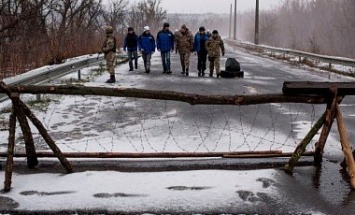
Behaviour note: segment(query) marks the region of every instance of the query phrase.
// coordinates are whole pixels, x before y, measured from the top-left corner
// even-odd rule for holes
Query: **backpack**
[[[227,58],[225,65],[225,70],[221,70],[221,77],[226,78],[231,78],[238,77],[242,78],[244,77],[244,73],[245,72],[241,71],[240,64],[235,58]]]
[[[229,72],[235,72],[240,71],[240,63],[234,58],[228,58],[226,61],[225,66],[225,70]]]

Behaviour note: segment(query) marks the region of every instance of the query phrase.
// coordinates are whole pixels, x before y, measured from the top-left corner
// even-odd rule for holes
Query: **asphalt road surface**
[[[128,65],[119,66],[116,70],[118,85],[129,87],[184,92],[188,93],[221,95],[281,93],[283,81],[354,81],[351,78],[307,68],[295,63],[277,61],[264,56],[257,56],[242,50],[235,49],[228,47],[226,55],[221,61],[222,66],[227,57],[236,57],[245,73],[244,78],[224,79],[197,76],[196,56],[191,56],[190,77],[181,75],[178,55],[172,54],[172,75],[163,74],[159,55],[155,54],[152,60],[151,74],[145,74],[140,62],[140,69],[128,73]],[[293,175],[285,174],[281,168],[284,160],[270,161],[278,173],[270,186],[275,186],[279,191],[279,197],[277,201],[266,197],[257,199],[264,204],[253,204],[252,200],[248,198],[248,204],[238,205],[231,207],[217,206],[212,211],[195,210],[181,211],[169,208],[168,204],[164,210],[150,211],[134,211],[134,213],[190,213],[217,213],[296,214],[308,213],[327,214],[355,214],[355,193],[350,190],[347,176],[341,169],[339,164],[343,158],[337,134],[337,129],[333,129],[326,146],[322,167],[304,166],[295,168]],[[264,150],[266,145],[250,143],[249,134],[259,132],[259,136],[279,135],[284,134],[285,139],[280,141],[268,141],[276,145],[274,149],[283,148],[293,149],[295,145],[290,144],[299,141],[301,137],[297,136],[297,132],[290,133],[290,129],[295,131],[295,122],[313,122],[325,111],[325,105],[265,105],[245,107],[213,106],[201,106],[191,109],[190,105],[171,102],[177,112],[184,113],[183,117],[187,125],[193,119],[196,124],[209,123],[212,115],[214,119],[229,119],[228,121],[243,121],[242,131],[244,139],[240,148],[244,150]],[[182,166],[186,169],[223,169],[224,165],[234,170],[258,168],[259,160],[252,160],[234,161],[226,159],[212,159],[191,163],[171,161],[163,164],[158,161],[148,163],[144,162],[145,168],[151,167],[151,171],[179,170]],[[346,97],[341,106],[347,123],[350,140],[355,138],[353,122],[354,98]],[[2,197],[0,192],[0,213],[34,213],[23,211],[17,211],[11,199]],[[129,162],[118,167],[108,161],[107,168],[120,171],[141,171],[142,163],[136,163]],[[37,213],[69,214],[79,213],[110,213],[103,208],[96,211],[77,210],[73,211],[49,211]],[[24,164],[16,163],[15,170],[22,174],[31,173],[31,169],[27,171]],[[44,172],[51,172],[60,164],[43,165],[39,168]],[[76,171],[94,170],[97,165],[86,163]],[[190,135],[197,132],[202,133],[198,130],[184,131],[184,125],[176,125],[174,129],[186,132]],[[212,146],[207,144],[199,147],[211,152],[220,146]],[[95,81],[103,83],[107,78],[106,74]],[[228,120],[222,120],[216,127],[221,127]],[[288,113],[287,117],[281,114],[280,109]],[[142,105],[152,106],[148,101],[144,101]],[[118,211],[122,213],[133,213],[125,211]],[[259,168],[270,168],[270,166],[264,166]]]

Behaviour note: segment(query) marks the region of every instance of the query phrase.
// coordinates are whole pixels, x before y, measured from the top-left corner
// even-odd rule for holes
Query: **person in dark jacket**
[[[129,71],[133,71],[133,59],[135,64],[135,69],[139,68],[138,67],[138,57],[137,53],[138,43],[138,37],[135,33],[133,28],[129,26],[128,31],[128,32],[125,38],[124,43],[124,48],[123,46],[124,51],[127,51],[129,63]]]
[[[196,52],[198,59],[197,67],[198,71],[198,76],[203,76],[205,75],[207,56],[207,50],[205,46],[206,41],[209,39],[209,38],[206,32],[205,31],[205,27],[201,26],[199,29],[199,30],[198,34],[197,32],[194,38],[194,49]]]
[[[170,74],[172,74],[170,64],[171,66],[170,57],[170,52],[173,52],[174,50],[174,35],[169,29],[170,26],[169,23],[164,23],[163,28],[162,30],[158,32],[156,40],[157,46],[157,50],[161,52],[161,56],[163,67],[163,73]]]
[[[156,49],[155,43],[155,39],[153,35],[151,35],[149,26],[145,26],[144,28],[144,32],[139,37],[138,42],[139,50],[142,54],[143,62],[144,60],[145,73],[150,73],[151,59],[152,54],[155,52],[155,47]]]

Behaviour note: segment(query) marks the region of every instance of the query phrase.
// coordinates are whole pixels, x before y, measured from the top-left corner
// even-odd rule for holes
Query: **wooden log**
[[[26,117],[21,108],[19,108],[19,94],[17,93],[11,93],[11,98],[14,103],[13,107],[15,108],[16,115],[20,125],[22,132],[24,136],[25,146],[27,157],[27,167],[32,168],[38,165],[38,160],[36,156],[36,154],[34,142],[32,134],[31,129],[28,122]]]
[[[282,156],[283,154],[281,150],[271,150],[269,151],[248,151],[226,152],[159,152],[161,153],[156,152],[152,153],[148,152],[135,153],[123,152],[66,152],[68,153],[63,152],[63,155],[68,158],[162,158],[197,157],[215,157],[238,156],[244,156],[253,155],[251,156],[260,155],[269,155],[267,156],[275,155]],[[42,152],[38,151],[37,154],[38,157],[55,157],[54,153],[46,152]],[[23,157],[27,155],[18,153],[13,156],[18,157]],[[0,153],[0,156],[6,156],[6,153]]]
[[[9,135],[7,157],[6,168],[5,173],[4,190],[5,192],[9,192],[11,188],[12,179],[13,167],[13,160],[15,141],[16,121],[16,113],[14,108],[13,106],[13,110],[10,116],[9,125]]]
[[[321,134],[318,141],[315,145],[316,145],[314,160],[315,165],[320,165],[322,162],[325,144],[329,135],[336,113],[336,105],[337,105],[339,100],[341,100],[337,98],[337,88],[335,87],[331,87],[328,92],[329,94],[329,99],[327,103],[326,112],[326,116],[323,128],[321,132]]]
[[[72,166],[70,162],[64,157],[61,151],[50,136],[43,125],[27,106],[28,105],[24,104],[20,99],[18,102],[18,107],[15,108],[21,108],[26,116],[31,120],[38,130],[55,155],[57,156],[61,163],[67,171],[68,173],[72,172]],[[8,86],[2,81],[0,81],[0,89],[8,95],[11,100],[11,94],[12,93]]]
[[[41,135],[53,152],[67,171],[69,173],[71,173],[73,171],[71,163],[68,161],[54,141],[48,133],[46,129],[40,121],[32,112],[23,102],[20,102],[20,108],[22,108],[26,116],[30,119],[33,124],[38,130]]]
[[[265,158],[282,157],[290,157],[294,154],[293,153],[289,153],[271,154],[254,154],[251,152],[250,154],[240,155],[227,154],[222,157],[227,158]],[[314,156],[314,152],[303,152],[302,156]]]
[[[300,81],[285,81],[283,85],[283,89],[282,90],[283,94],[288,95],[327,95],[329,92],[329,88],[333,87],[338,88],[338,95],[355,95],[355,82],[322,82]]]
[[[143,89],[127,88],[119,87],[115,88],[95,87],[87,87],[78,85],[74,86],[72,85],[62,86],[39,86],[27,85],[25,86],[10,86],[9,88],[12,92],[38,94],[52,94],[75,95],[95,95],[119,97],[130,97],[151,99],[168,100],[185,102],[194,105],[249,105],[275,103],[298,103],[321,104],[325,104],[328,100],[323,96],[312,95],[308,96],[288,96],[281,94],[248,95],[205,95],[193,94],[169,91],[163,91]],[[0,93],[3,92],[0,88]]]
[[[347,166],[348,176],[349,174],[350,180],[351,188],[355,190],[355,163],[354,158],[352,152],[352,148],[349,140],[347,131],[344,119],[341,111],[338,104],[337,106],[336,104],[336,115],[338,130],[340,136],[340,140],[342,147]]]
[[[294,167],[297,163],[298,161],[305,152],[307,146],[320,129],[323,125],[326,117],[326,111],[318,120],[300,143],[296,148],[289,161],[285,166],[284,169],[287,172],[292,172]]]

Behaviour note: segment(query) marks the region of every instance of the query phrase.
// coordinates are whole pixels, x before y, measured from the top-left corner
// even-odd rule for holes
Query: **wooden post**
[[[12,112],[10,116],[10,120],[9,136],[8,149],[7,158],[5,175],[4,190],[5,192],[9,192],[11,188],[12,179],[13,165],[14,148],[15,144],[15,139],[16,119],[16,112],[14,106]]]
[[[232,22],[233,13],[232,10],[233,12],[232,8],[233,8],[231,3],[230,8],[230,14],[229,29],[229,37],[231,40],[232,36],[231,37],[232,33],[232,25],[233,27]]]
[[[19,102],[20,101],[18,93],[13,93],[12,92],[11,97],[16,114],[18,120],[23,134],[24,136],[25,146],[27,158],[27,164],[29,168],[32,168],[38,165],[38,160],[36,156],[36,154],[34,142],[30,126],[25,115],[23,111],[20,107]]]
[[[325,144],[330,132],[336,113],[336,106],[338,102],[337,93],[337,87],[331,87],[329,90],[329,99],[327,103],[326,114],[325,122],[320,136],[318,142],[316,143],[316,147],[314,159],[315,165],[320,165],[322,161],[322,158]]]
[[[237,40],[237,0],[235,0],[234,7],[234,22],[233,35],[233,39],[236,40]]]
[[[340,136],[340,140],[342,147],[347,166],[347,171],[349,175],[350,179],[351,188],[355,190],[355,163],[354,158],[352,152],[352,148],[349,140],[345,123],[343,116],[338,104],[336,106],[336,115],[338,130]]]
[[[254,44],[257,45],[259,44],[259,0],[256,0],[256,4],[255,17],[255,29]]]
[[[285,165],[284,170],[288,172],[292,172],[294,167],[297,163],[298,161],[305,151],[306,147],[317,133],[324,123],[326,116],[326,111],[318,120],[313,126],[311,129],[301,142],[296,148],[294,152],[289,160],[288,164]]]
[[[55,143],[53,139],[52,139],[43,125],[40,121],[24,103],[20,101],[19,103],[20,107],[21,108],[22,108],[26,116],[32,121],[33,125],[35,125],[41,135],[49,146],[53,152],[58,158],[63,166],[64,166],[68,173],[71,173],[72,171],[72,167],[71,163],[67,160],[61,151]]]
[[[20,99],[18,102],[18,109],[22,109],[24,113],[32,122],[36,127],[53,152],[58,158],[63,166],[65,167],[68,173],[72,172],[72,166],[70,162],[66,159],[61,151],[50,136],[43,125],[27,106],[28,105],[24,104]],[[0,81],[0,89],[6,93],[9,97],[12,101],[13,99],[11,95],[12,93],[8,86],[2,81]],[[16,101],[14,102],[12,103],[16,103]]]
[[[81,78],[81,70],[78,70],[78,79],[80,82]]]

